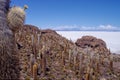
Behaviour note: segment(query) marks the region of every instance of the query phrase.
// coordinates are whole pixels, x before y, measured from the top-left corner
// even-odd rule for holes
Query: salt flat
[[[65,37],[70,40],[71,39],[74,43],[78,38],[82,38],[81,37],[86,35],[93,36],[94,36],[103,40],[106,42],[107,46],[111,51],[111,52],[118,53],[120,54],[120,32],[113,32],[99,31],[57,31],[57,33],[63,36],[64,37]]]

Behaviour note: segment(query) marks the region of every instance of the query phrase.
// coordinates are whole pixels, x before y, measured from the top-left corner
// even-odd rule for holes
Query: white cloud
[[[72,30],[79,29],[79,26],[75,25],[71,26],[66,25],[64,26],[60,26],[54,27],[51,29],[58,30]]]
[[[54,30],[74,30],[72,31],[77,30],[94,30],[107,31],[120,31],[120,28],[118,27],[117,27],[110,25],[100,25],[95,27],[91,27],[83,26],[76,25],[68,26],[70,25],[66,25],[64,26],[60,26],[52,27],[48,27]]]
[[[110,25],[100,25],[98,28],[98,29],[103,30],[117,30],[118,28],[119,27],[115,27]]]

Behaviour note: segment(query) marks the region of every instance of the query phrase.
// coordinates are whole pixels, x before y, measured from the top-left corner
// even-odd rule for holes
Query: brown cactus
[[[45,46],[43,46],[41,56],[41,68],[44,76],[46,73],[46,54],[44,50],[45,50]]]
[[[65,59],[64,52],[63,50],[61,54],[62,62],[63,67],[65,64]]]
[[[33,54],[31,54],[30,57],[30,63],[31,75],[33,78],[33,66],[35,61],[34,58]]]
[[[37,80],[37,74],[38,64],[36,62],[33,66],[33,79],[36,80]]]
[[[86,69],[85,80],[89,80],[90,74],[90,69],[89,64]]]
[[[111,53],[110,56],[110,70],[113,71],[113,57]]]

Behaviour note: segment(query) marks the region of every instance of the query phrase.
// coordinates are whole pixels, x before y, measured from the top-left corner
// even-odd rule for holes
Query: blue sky
[[[30,24],[38,26],[40,28],[44,29],[49,28],[57,30],[120,30],[120,0],[11,0],[11,6],[13,6],[14,5],[23,7],[26,3],[29,7],[26,12],[26,24]]]

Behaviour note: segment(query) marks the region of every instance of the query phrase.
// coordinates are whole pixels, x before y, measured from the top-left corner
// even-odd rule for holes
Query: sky
[[[22,7],[26,4],[29,8],[26,11],[26,20],[25,24],[31,24],[36,26],[42,29],[48,29],[46,28],[57,30],[120,30],[120,0],[11,0],[11,6],[15,6],[14,5]]]

